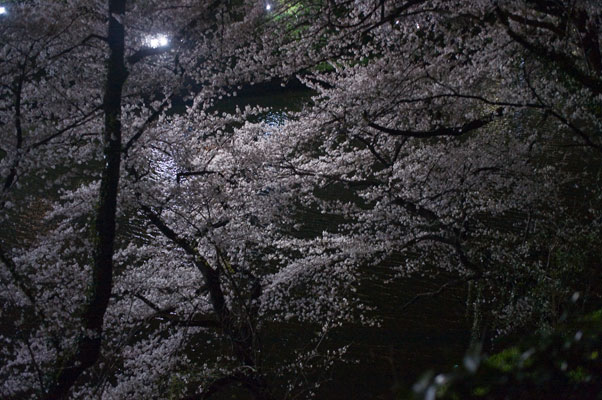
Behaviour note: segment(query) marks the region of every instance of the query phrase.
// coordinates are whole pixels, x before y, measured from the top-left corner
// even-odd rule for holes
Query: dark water
[[[400,277],[398,272],[404,261],[401,257],[393,256],[376,266],[361,266],[361,282],[357,294],[363,302],[373,310],[369,315],[381,321],[378,327],[347,325],[332,334],[330,343],[335,346],[350,345],[347,355],[348,362],[338,362],[330,374],[331,380],[322,384],[317,394],[318,399],[404,399],[410,394],[412,385],[425,373],[430,370],[438,372],[449,371],[461,362],[470,340],[471,319],[466,310],[467,288],[463,286],[449,288],[434,297],[424,297],[411,305],[406,306],[416,295],[437,290],[443,284],[451,280],[452,276],[429,274],[407,278]],[[311,236],[311,229],[317,235],[337,222],[318,212],[304,211],[303,220],[308,221],[305,234]]]
[[[381,327],[349,327],[339,332],[336,339],[344,343],[353,343],[349,355],[359,360],[358,364],[339,365],[335,370],[332,382],[324,386],[319,397],[326,399],[370,399],[374,398],[392,399],[406,390],[427,370],[447,371],[460,361],[468,345],[470,334],[470,325],[465,315],[466,294],[464,288],[450,290],[432,298],[425,298],[404,309],[401,308],[417,294],[436,290],[446,278],[421,278],[417,277],[398,279],[392,283],[384,284],[394,273],[390,265],[382,265],[365,270],[364,284],[359,293],[366,303],[375,307],[374,315],[382,321]]]

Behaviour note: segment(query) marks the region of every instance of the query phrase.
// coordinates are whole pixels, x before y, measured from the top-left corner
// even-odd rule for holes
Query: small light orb
[[[7,11],[6,7],[2,6],[0,6],[0,15],[3,15],[7,13]]]
[[[165,47],[169,45],[169,39],[166,35],[160,34],[159,35],[151,36],[146,39],[147,44],[152,48],[154,48]]]
[[[269,11],[271,10],[271,4],[267,3],[269,4],[266,4],[266,10]]]

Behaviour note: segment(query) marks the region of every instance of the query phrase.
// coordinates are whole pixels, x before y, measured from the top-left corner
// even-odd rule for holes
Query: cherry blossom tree
[[[3,398],[205,398],[237,386],[259,399],[309,396],[319,379],[307,371],[329,365],[345,350],[324,348],[328,330],[365,315],[353,293],[361,269],[392,256],[401,257],[400,274],[450,272],[458,276],[430,296],[453,284],[472,284],[477,328],[483,311],[489,324],[507,331],[541,320],[551,324],[561,298],[582,286],[580,278],[595,261],[601,222],[599,181],[600,139],[600,5],[582,0],[568,6],[555,1],[315,0],[266,2],[258,1],[55,1],[13,1],[0,18],[1,233],[0,272],[2,310],[0,392]],[[295,75],[316,92],[311,105],[278,128],[258,121],[264,109],[249,107],[229,113],[216,112],[215,104],[245,85]],[[299,211],[308,207],[336,217],[337,225],[319,235],[303,236]],[[286,345],[298,335],[275,339],[268,334],[275,326],[309,333],[300,346]],[[585,261],[577,263],[575,254],[586,247]],[[566,195],[577,184],[576,197]]]
[[[2,42],[2,156],[1,161],[3,234],[0,251],[3,313],[1,387],[2,398],[103,398],[206,397],[229,386],[241,386],[256,398],[272,398],[266,371],[277,377],[303,367],[305,361],[314,365],[326,365],[341,352],[322,353],[319,347],[329,329],[351,318],[351,303],[342,296],[354,282],[349,263],[332,261],[328,273],[319,271],[326,261],[309,240],[286,240],[285,229],[290,222],[291,184],[271,162],[289,152],[266,124],[245,122],[262,111],[250,108],[226,114],[210,110],[217,101],[245,84],[259,82],[284,71],[268,37],[274,19],[267,17],[264,2],[161,2],[112,0],[105,1],[33,1],[12,3],[1,18]],[[316,323],[318,334],[301,348],[273,355],[262,346],[259,332],[268,322],[291,321]],[[284,396],[307,383],[294,381],[274,387]],[[22,226],[29,226],[32,231],[22,235]],[[288,296],[309,284],[296,297]]]
[[[318,93],[312,109],[284,129],[297,146],[313,150],[283,161],[282,167],[306,178],[308,194],[312,187],[338,187],[339,198],[334,201],[318,192],[306,203],[346,220],[323,239],[346,244],[347,256],[378,260],[401,256],[400,274],[452,272],[458,277],[425,296],[436,295],[451,285],[470,283],[475,307],[475,330],[487,325],[505,333],[530,325],[549,326],[561,315],[562,304],[575,291],[588,291],[590,286],[573,277],[595,276],[600,228],[599,179],[600,143],[600,21],[602,10],[593,2],[517,1],[448,2],[442,1],[367,1],[359,2],[327,2],[321,27],[332,31],[340,50],[328,60],[330,66],[304,78]]]

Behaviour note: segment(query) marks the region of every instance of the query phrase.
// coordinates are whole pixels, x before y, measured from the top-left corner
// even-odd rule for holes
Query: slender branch
[[[358,135],[356,135],[353,137],[365,145],[379,162],[381,162],[385,167],[389,167],[391,166],[391,162],[385,160],[383,156],[379,153],[378,152],[372,143],[366,139]]]
[[[34,143],[28,147],[28,150],[35,149],[39,147],[48,143],[68,131],[83,125],[96,117],[97,112],[102,109],[102,104],[93,109],[79,120],[58,130],[54,133],[39,141]]]
[[[546,111],[552,115],[568,127],[581,138],[586,145],[596,149],[599,151],[602,151],[602,145],[594,143],[591,138],[587,134],[574,124],[551,107],[547,107]],[[530,76],[525,69],[524,71],[525,81],[529,89],[534,96],[543,104],[541,97],[537,92],[531,81]]]
[[[464,283],[480,279],[481,276],[479,274],[475,274],[467,277],[455,279],[447,282],[442,285],[436,290],[417,294],[410,300],[400,307],[400,312],[406,309],[421,299],[424,298],[437,296],[443,292],[448,288]]]
[[[93,39],[95,39],[108,43],[108,39],[106,37],[95,34],[90,34],[85,38],[78,43],[56,54],[49,57],[50,60],[52,60],[60,57],[87,43],[88,42]]]
[[[400,130],[382,126],[373,122],[368,122],[368,126],[379,131],[386,133],[393,136],[397,136],[417,138],[428,138],[446,136],[460,136],[480,128],[492,122],[492,117],[487,119],[479,119],[468,122],[458,127],[446,127],[425,131]]]
[[[29,339],[26,339],[26,343],[29,354],[35,369],[38,376],[40,387],[42,394],[45,390],[44,381],[43,376],[44,376],[38,362],[37,361],[34,353],[31,347],[31,345]]]
[[[212,305],[220,321],[225,324],[229,318],[229,311],[226,304],[224,294],[222,290],[218,273],[190,242],[179,235],[173,230],[149,207],[145,205],[140,205],[141,209],[151,223],[165,236],[182,249],[190,256],[192,256],[195,265],[202,274],[208,289]]]
[[[3,187],[3,191],[7,191],[14,182],[17,175],[17,169],[21,160],[22,154],[23,136],[21,116],[21,111],[22,93],[25,76],[25,62],[21,66],[21,73],[17,81],[13,90],[15,97],[14,105],[15,111],[15,118],[16,150],[15,159],[14,159],[8,175],[5,179]]]
[[[36,303],[36,299],[33,290],[29,288],[24,278],[18,273],[16,264],[14,262],[4,251],[0,245],[0,260],[7,268],[12,277],[15,284],[23,293],[35,308]]]
[[[537,28],[544,29],[548,30],[555,33],[560,36],[564,35],[564,30],[560,27],[557,26],[550,22],[543,21],[530,19],[525,17],[508,12],[507,14],[508,18],[512,20],[521,24]]]
[[[407,139],[408,138],[404,138],[398,143],[395,149],[393,157],[391,161],[392,164],[396,162],[401,152],[401,150],[404,144],[406,143]]]
[[[428,74],[426,76],[431,80],[440,86],[450,91],[452,93],[446,93],[423,97],[404,99],[397,101],[396,104],[408,104],[420,102],[427,102],[438,99],[445,98],[455,98],[475,100],[492,106],[519,108],[527,108],[542,109],[547,107],[540,103],[519,103],[507,101],[492,100],[482,96],[478,95],[463,93],[460,92],[456,89],[446,84],[445,84]],[[498,109],[496,114],[500,115],[501,109]]]
[[[240,372],[238,372],[233,374],[216,379],[205,388],[202,393],[183,397],[181,400],[204,400],[208,399],[215,394],[223,390],[232,385],[238,385],[254,391],[255,387],[252,384],[252,378]]]
[[[176,174],[176,179],[178,183],[182,180],[180,179],[184,177],[199,176],[203,176],[212,174],[216,173],[215,171],[203,170],[204,171],[199,171],[181,172]]]
[[[590,66],[598,77],[602,77],[602,55],[598,38],[600,34],[600,23],[592,20],[588,24],[586,11],[581,11],[577,19],[577,25],[579,30],[582,34],[581,39],[581,44],[586,58]]]
[[[283,169],[292,171],[293,174],[300,176],[311,176],[326,179],[337,182],[344,183],[350,187],[365,186],[376,186],[382,184],[382,182],[370,179],[360,180],[354,180],[342,178],[340,176],[332,174],[321,174],[306,170],[300,169],[293,165],[289,163],[290,164],[280,164],[279,167]]]
[[[602,93],[602,79],[588,74],[581,69],[569,56],[547,48],[541,45],[535,44],[511,28],[508,19],[508,14],[498,6],[497,10],[500,22],[506,27],[506,31],[511,38],[536,56],[552,62],[565,73],[586,87],[590,89],[593,93],[597,95]]]
[[[409,212],[414,215],[419,216],[426,219],[431,222],[439,221],[438,215],[434,212],[424,207],[411,202],[406,200],[402,198],[396,198],[392,203],[401,206]]]
[[[172,94],[168,99],[164,100],[160,106],[149,116],[143,124],[129,140],[123,148],[123,152],[126,159],[127,158],[129,150],[142,135],[154,122],[158,120],[160,116],[165,110],[169,104],[174,95]]]
[[[193,327],[216,328],[221,326],[218,320],[212,319],[181,319],[172,314],[176,307],[161,308],[148,299],[144,296],[137,293],[132,295],[145,303],[145,304],[156,312],[153,317],[163,317],[167,319],[171,322],[178,326]]]
[[[128,64],[133,65],[139,62],[145,58],[150,56],[159,55],[165,53],[171,49],[167,46],[162,47],[155,47],[157,48],[149,47],[144,47],[138,50],[131,55],[127,57]]]

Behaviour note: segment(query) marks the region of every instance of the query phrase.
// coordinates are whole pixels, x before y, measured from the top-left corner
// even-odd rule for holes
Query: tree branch
[[[434,222],[439,220],[438,215],[434,212],[426,208],[406,200],[402,198],[397,198],[393,200],[393,204],[401,206],[409,212],[417,216],[424,218],[430,222]]]
[[[218,320],[212,319],[181,319],[172,314],[176,307],[162,308],[159,307],[141,294],[137,293],[132,295],[145,303],[145,304],[156,312],[152,317],[163,317],[167,319],[171,322],[178,326],[212,328],[216,328],[221,326]]]
[[[364,144],[370,151],[378,161],[382,163],[384,167],[389,167],[391,166],[391,162],[386,161],[383,156],[379,153],[378,152],[372,143],[366,139],[358,135],[355,135],[354,138]]]
[[[52,60],[60,57],[85,44],[89,41],[93,39],[95,39],[108,43],[108,39],[106,37],[95,34],[90,34],[85,38],[79,42],[79,43],[68,48],[54,55],[49,57],[50,60]]]
[[[229,317],[229,311],[226,304],[224,294],[222,290],[218,273],[188,240],[180,236],[163,221],[158,214],[154,212],[151,208],[145,205],[140,205],[141,209],[151,223],[165,236],[182,249],[190,256],[192,256],[194,263],[202,274],[208,289],[212,305],[219,319],[222,323],[226,323]]]
[[[34,143],[26,149],[31,150],[46,144],[52,140],[60,136],[64,133],[70,130],[82,125],[96,117],[94,114],[103,108],[102,106],[98,106],[85,115],[78,121],[74,122],[71,124],[60,129],[54,133],[39,141]]]
[[[139,62],[145,58],[150,56],[159,55],[165,53],[170,50],[169,46],[165,46],[163,47],[155,47],[157,48],[149,47],[144,47],[138,50],[131,55],[127,57],[128,64],[133,65]]]
[[[400,130],[382,126],[373,122],[368,122],[368,126],[379,131],[386,133],[392,136],[397,136],[417,138],[428,138],[446,136],[460,136],[480,128],[492,122],[492,117],[487,119],[479,119],[468,122],[458,127],[446,127],[425,131]]]
[[[35,308],[36,300],[35,295],[32,289],[28,287],[26,283],[24,278],[18,273],[16,264],[14,262],[4,251],[0,245],[0,260],[7,268],[9,272],[12,277],[15,284],[23,293]]]
[[[442,293],[445,289],[464,283],[480,279],[481,276],[479,274],[475,274],[467,277],[455,279],[447,282],[442,285],[436,290],[417,294],[409,301],[400,307],[400,312],[406,309],[415,303],[420,299],[430,297],[434,297]]]
[[[545,48],[544,46],[535,44],[528,40],[510,27],[508,13],[498,7],[497,10],[500,22],[506,27],[507,33],[511,38],[536,56],[552,62],[562,71],[592,91],[596,95],[602,94],[602,79],[595,77],[584,72],[569,56],[550,49]]]
[[[203,176],[212,174],[216,173],[215,171],[203,170],[204,171],[199,171],[181,172],[176,174],[176,179],[178,183],[182,180],[180,179],[184,177],[197,176]]]

